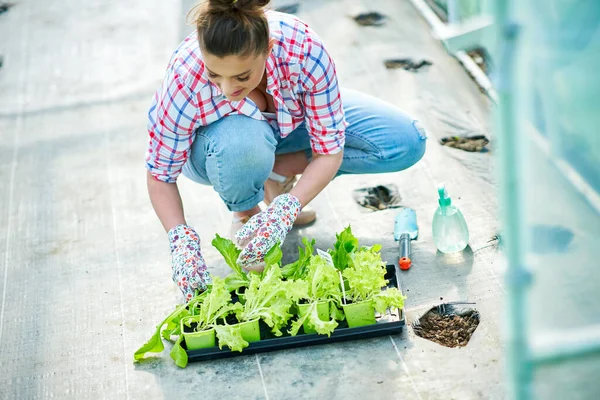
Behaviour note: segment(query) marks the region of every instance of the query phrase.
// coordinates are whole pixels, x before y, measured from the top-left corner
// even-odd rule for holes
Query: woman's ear
[[[268,53],[272,53],[271,52],[275,43],[275,38],[271,37],[269,39]]]

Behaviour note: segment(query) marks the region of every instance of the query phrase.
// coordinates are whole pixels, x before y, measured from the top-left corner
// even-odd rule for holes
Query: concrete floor
[[[335,57],[342,85],[377,95],[423,120],[430,138],[426,155],[413,169],[395,174],[337,178],[313,203],[320,216],[316,225],[290,233],[285,245],[286,257],[292,258],[301,236],[315,237],[320,248],[332,246],[337,232],[350,223],[363,244],[382,243],[387,261],[396,261],[396,246],[392,238],[394,210],[372,213],[353,203],[351,189],[382,183],[394,183],[400,187],[404,205],[416,208],[420,230],[419,240],[413,244],[413,269],[401,275],[409,322],[439,302],[473,300],[483,318],[468,347],[449,349],[415,336],[409,328],[402,335],[190,364],[184,371],[173,365],[167,351],[144,363],[133,365],[133,352],[150,337],[156,325],[179,300],[179,292],[172,282],[167,239],[149,203],[145,186],[146,111],[173,49],[191,28],[182,24],[188,1],[50,0],[42,3],[23,0],[0,18],[0,54],[4,54],[4,65],[0,70],[0,267],[0,399],[66,398],[81,399],[154,399],[190,397],[264,399],[351,399],[355,398],[468,399],[504,397],[503,359],[500,338],[503,263],[495,248],[480,249],[497,230],[496,190],[490,153],[468,153],[439,146],[436,139],[453,133],[479,132],[489,135],[488,102],[460,66],[430,34],[427,25],[407,1],[304,0],[298,15],[315,27]],[[209,245],[215,233],[226,234],[231,218],[214,191],[181,178],[180,186],[188,220],[201,233],[206,260],[214,274],[224,275],[228,270],[216,250]],[[466,217],[471,231],[471,250],[458,260],[436,255],[430,229],[436,202],[436,184],[443,181]],[[405,56],[432,60],[432,67],[418,73],[384,69],[383,59]],[[384,27],[358,27],[349,15],[375,9],[391,17]]]

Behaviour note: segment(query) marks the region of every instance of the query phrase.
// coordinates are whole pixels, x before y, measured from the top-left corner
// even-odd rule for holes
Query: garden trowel
[[[411,240],[417,239],[418,233],[418,228],[416,218],[416,212],[410,208],[404,208],[395,216],[394,233],[394,239],[399,242],[399,259],[398,263],[401,270],[408,270],[411,266],[412,262],[410,257],[411,253]]]

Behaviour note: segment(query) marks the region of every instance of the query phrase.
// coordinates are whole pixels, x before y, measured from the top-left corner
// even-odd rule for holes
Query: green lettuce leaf
[[[179,335],[180,327],[180,323],[181,318],[176,318],[178,319],[167,322],[167,326],[162,330],[161,335],[163,339],[170,341],[172,341],[172,336],[177,335]]]
[[[350,261],[350,266],[342,272],[343,276],[348,282],[349,288],[346,292],[346,296],[354,302],[365,301],[367,300],[372,301],[377,312],[384,314],[388,308],[403,308],[405,298],[397,288],[381,289],[386,286],[388,282],[385,278],[386,269],[385,264],[382,260],[379,251],[381,247],[377,245],[369,248],[365,247],[359,251],[352,254]]]
[[[293,304],[301,299],[305,299],[308,298],[308,293],[309,289],[308,284],[305,280],[287,280],[282,282],[282,286],[286,295],[292,300]]]
[[[170,352],[170,356],[174,361],[177,366],[181,368],[186,368],[188,361],[188,357],[186,351],[181,347],[181,343],[183,340],[183,336],[181,334],[173,346]]]
[[[224,319],[235,307],[231,302],[231,294],[229,290],[225,285],[225,281],[217,276],[212,276],[213,281],[211,290],[207,295],[200,307],[198,311],[197,318],[198,324],[195,330],[202,330],[215,325],[219,319]]]
[[[237,260],[241,251],[235,245],[231,240],[224,238],[217,234],[216,233],[216,237],[212,240],[211,244],[218,250],[223,257],[230,268],[235,272],[240,275],[244,274],[241,266],[237,265]]]
[[[249,343],[242,338],[241,329],[239,325],[215,325],[216,336],[218,337],[219,341],[219,346],[220,350],[225,345],[229,347],[233,351],[237,351],[241,352],[244,348],[248,347]]]
[[[309,315],[305,315],[305,316],[299,318],[293,321],[288,332],[291,336],[296,336],[298,333],[304,322],[308,316]]]
[[[238,302],[237,302],[231,305],[230,312],[235,315],[238,321],[242,321],[242,317],[241,316],[244,310],[244,306],[242,303]]]
[[[238,320],[242,321],[248,321],[260,318],[268,325],[276,336],[282,335],[281,329],[286,326],[288,321],[292,316],[289,312],[290,307],[297,300],[297,296],[302,294],[302,289],[294,286],[299,284],[293,281],[282,281],[281,270],[277,264],[271,264],[266,266],[261,276],[254,274],[250,276],[250,283],[244,294],[245,298],[244,310],[238,314]]]
[[[237,260],[241,251],[231,240],[222,237],[217,234],[215,238],[211,242],[214,247],[218,250],[225,260],[227,264],[233,271],[230,275],[225,278],[225,284],[229,291],[233,291],[243,286],[247,286],[249,282],[249,278],[241,266],[237,264]]]
[[[390,289],[383,290],[373,295],[372,297],[376,311],[380,313],[380,314],[384,314],[388,308],[393,308],[402,309],[404,306],[405,297],[402,294],[397,288],[388,288]]]
[[[143,345],[134,353],[134,362],[141,360],[147,353],[161,353],[164,349],[164,345],[161,338],[160,333],[160,325],[155,334]]]
[[[348,282],[349,288],[346,292],[346,297],[355,302],[369,300],[375,294],[379,293],[382,287],[387,286],[387,281],[384,277],[386,272],[385,263],[383,262],[379,253],[372,250],[366,250],[353,253],[350,259],[350,266],[341,272],[343,276]]]
[[[154,335],[134,353],[134,362],[141,360],[147,353],[161,353],[164,349],[164,345],[161,336],[161,329],[165,324],[172,329],[173,321],[179,321],[188,314],[188,304],[183,304],[179,306],[157,326]]]
[[[282,269],[282,276],[287,279],[302,279],[305,277],[307,268],[314,251],[315,240],[314,239],[310,241],[305,237],[303,237],[302,240],[304,247],[300,246],[298,248],[299,253],[298,260],[290,264],[285,265]]]
[[[376,253],[381,251],[382,247],[382,245],[380,244],[375,244],[372,246],[362,246],[359,251],[362,252],[374,252]]]
[[[333,318],[328,321],[324,321],[319,318],[318,313],[316,308],[310,313],[309,320],[318,334],[330,336],[335,329],[338,325],[338,322]]]
[[[343,320],[345,317],[338,307],[341,301],[342,293],[340,285],[340,278],[338,270],[324,257],[320,255],[315,255],[311,257],[306,270],[306,275],[303,281],[305,286],[298,285],[298,291],[297,295],[308,301],[309,306],[307,312],[292,323],[289,332],[292,336],[296,335],[302,325],[306,322],[313,326],[317,333],[330,335],[338,325],[337,320]],[[326,301],[330,303],[328,315],[330,320],[324,321],[319,318],[317,304],[322,301]]]
[[[336,241],[333,249],[329,250],[336,268],[343,271],[349,266],[349,256],[358,249],[359,245],[358,240],[352,233],[350,225],[339,234],[336,234]]]
[[[164,339],[173,342],[175,341],[171,338],[174,336],[180,336],[181,325],[180,323],[181,319],[188,315],[196,315],[198,311],[200,303],[202,303],[208,294],[210,289],[210,286],[207,291],[203,292],[190,300],[187,305],[187,312],[183,312],[179,314],[174,316],[166,322],[167,326],[163,329],[161,334]]]
[[[232,271],[224,280],[226,288],[231,292],[236,291],[240,288],[248,286],[249,282],[248,276],[245,273],[243,278],[236,273]]]
[[[264,258],[265,265],[272,265],[274,264],[278,266],[282,263],[281,262],[283,254],[279,243],[278,243],[270,249],[267,253]]]
[[[307,299],[313,301],[328,300],[333,299],[339,304],[342,295],[338,270],[323,257],[319,255],[316,255],[311,257],[307,270],[305,280],[308,284],[308,295]]]
[[[307,320],[313,327],[318,334],[326,335],[330,336],[335,329],[338,325],[338,323],[334,317],[327,321],[324,321],[319,318],[317,306],[317,301],[311,302],[309,307],[307,311],[303,316],[292,322],[291,326],[288,332],[291,336],[296,336],[298,333],[300,328]]]
[[[180,305],[157,326],[154,335],[142,346],[134,353],[134,362],[141,360],[147,353],[161,353],[164,349],[164,345],[161,339],[172,341],[171,336],[180,335],[180,323],[181,319],[189,315],[193,315],[194,311],[197,307],[208,295],[210,288],[206,291],[192,298],[188,303]],[[163,331],[162,329],[167,324]]]
[[[335,320],[342,321],[346,318],[344,313],[338,306],[335,302],[330,302],[330,318]]]

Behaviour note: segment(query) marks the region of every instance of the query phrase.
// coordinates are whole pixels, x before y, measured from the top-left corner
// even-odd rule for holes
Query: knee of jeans
[[[264,183],[268,178],[272,170],[275,158],[274,151],[270,153],[263,151],[264,149],[249,148],[248,151],[234,158],[230,158],[223,162],[217,185],[214,186],[218,193],[228,206],[239,205],[248,201],[261,193]],[[251,204],[248,209],[255,205]]]
[[[213,157],[218,167],[218,183],[214,185],[217,190],[231,202],[237,202],[259,192],[272,170],[275,158],[276,141],[269,125],[263,121],[257,121],[247,117],[239,116],[232,116],[227,125],[222,125],[218,132],[213,132],[211,136],[212,140],[219,143],[213,148],[213,153],[208,156]]]
[[[414,163],[418,162],[422,158],[425,153],[426,149],[426,142],[427,136],[426,131],[422,124],[418,120],[414,120],[412,123],[414,130],[415,128],[416,134],[412,147],[412,151],[410,153],[414,158]]]
[[[408,131],[404,130],[404,132],[395,132],[398,140],[392,153],[387,159],[391,162],[391,170],[396,171],[404,170],[416,164],[424,155],[426,148],[426,131],[418,120],[413,120]]]

